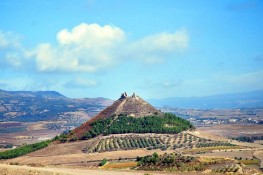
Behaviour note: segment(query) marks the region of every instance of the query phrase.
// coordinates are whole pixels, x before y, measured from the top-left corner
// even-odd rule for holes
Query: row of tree
[[[209,143],[199,143],[195,146],[198,148],[205,147],[211,147],[226,146],[235,146],[235,145],[228,142],[213,142]]]
[[[13,158],[27,154],[46,147],[51,143],[51,140],[46,140],[48,141],[44,141],[32,144],[22,146],[18,148],[9,150],[4,152],[0,152],[0,159],[8,159]]]
[[[263,136],[250,136],[252,137],[244,136],[240,136],[236,138],[233,138],[239,141],[246,142],[251,142],[252,143],[256,140],[263,140]]]
[[[143,137],[118,137],[120,138],[114,137],[116,138],[110,138],[102,139],[94,149],[89,151],[90,152],[103,152],[107,151],[124,150],[128,150],[142,148],[156,149],[160,148],[165,145],[164,141],[157,137],[149,137],[151,138]]]

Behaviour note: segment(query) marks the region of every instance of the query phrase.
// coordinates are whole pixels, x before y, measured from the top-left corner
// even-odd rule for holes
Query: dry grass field
[[[8,143],[15,145],[29,144],[41,141],[42,140],[49,139],[54,137],[60,134],[64,131],[60,130],[49,130],[43,126],[49,122],[42,121],[44,122],[25,122],[27,123],[21,122],[0,122],[0,132],[2,129],[3,133],[0,133],[0,144],[4,145]]]
[[[188,154],[195,154],[204,152],[219,151],[223,151],[236,149],[240,149],[240,147],[238,146],[221,146],[219,147],[209,147],[201,148],[187,149],[182,151],[183,153]]]
[[[1,164],[0,165],[0,174],[3,175],[146,175],[144,174],[153,175],[193,175],[193,173],[192,172],[188,173],[161,172],[138,171],[136,170],[114,170],[116,169],[111,170],[107,169],[108,170],[96,169],[79,168],[59,167],[38,167],[20,166]],[[196,171],[195,175],[201,175],[204,173],[197,173]]]
[[[215,141],[229,141],[228,139],[222,136],[215,134],[211,132],[202,131],[204,130],[198,128],[197,130],[193,131],[188,131],[186,132],[197,137],[200,137],[206,139],[211,139]]]
[[[245,151],[233,150],[229,150],[231,151],[217,151],[206,153],[199,154],[196,156],[205,157],[220,157],[229,158],[233,158],[238,157],[236,158],[242,157],[244,159],[252,159],[253,157],[253,151],[249,150]]]
[[[132,168],[136,167],[138,163],[133,161],[134,162],[122,162],[112,163],[108,163],[102,167],[100,168],[103,169],[123,169]]]
[[[119,158],[124,159],[134,159],[138,156],[144,156],[153,154],[156,150],[137,149],[139,150],[134,150],[116,151],[99,153],[87,154],[77,153],[77,154],[55,155],[54,156],[50,155],[35,155],[34,153],[24,156],[4,161],[4,163],[14,163],[19,162],[19,164],[26,165],[30,164],[47,165],[59,165],[82,166],[86,166],[88,162],[92,162],[96,161],[98,162],[105,158],[110,159],[118,160]],[[163,154],[166,152],[170,153],[171,152],[175,152],[172,150],[168,150],[170,151],[158,151],[158,153]],[[38,152],[37,150],[36,153]]]

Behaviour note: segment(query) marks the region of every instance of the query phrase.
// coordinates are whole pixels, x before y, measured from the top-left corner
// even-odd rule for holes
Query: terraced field
[[[218,148],[225,147],[233,147],[234,145],[227,142],[222,142],[209,140],[202,138],[186,133],[181,133],[177,134],[122,134],[118,134],[107,136],[101,137],[101,139],[95,143],[90,146],[88,146],[82,151],[85,153],[103,152],[123,150],[128,150],[141,149],[146,148],[147,150],[158,149],[165,150],[169,149],[190,148],[203,148],[210,147],[210,148],[214,147]]]

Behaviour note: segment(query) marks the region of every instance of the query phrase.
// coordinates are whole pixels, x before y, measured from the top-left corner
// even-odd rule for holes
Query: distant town
[[[160,111],[166,112],[170,112],[182,117],[186,119],[196,126],[209,125],[231,124],[263,124],[263,108],[259,108],[237,109],[228,109],[218,110],[214,109],[209,110],[209,109],[205,110],[199,109],[185,109],[179,108],[163,107],[158,109],[162,110]]]

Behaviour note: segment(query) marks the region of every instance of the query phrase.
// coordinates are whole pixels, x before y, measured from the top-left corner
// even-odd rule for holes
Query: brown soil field
[[[187,133],[188,133],[195,136],[207,139],[210,139],[216,141],[228,141],[228,139],[217,134],[212,133],[201,130],[198,128],[197,130],[193,131],[187,131]]]
[[[208,133],[217,135],[225,137],[237,137],[242,135],[243,136],[254,136],[258,135],[259,136],[263,135],[263,125],[251,124],[244,125],[238,124],[223,124],[221,125],[213,125],[202,127],[200,127],[196,128],[200,131],[203,131]]]

